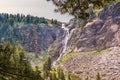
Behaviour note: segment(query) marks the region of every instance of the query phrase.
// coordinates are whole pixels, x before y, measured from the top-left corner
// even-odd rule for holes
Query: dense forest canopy
[[[30,15],[16,14],[15,15],[11,14],[4,13],[0,13],[0,23],[5,23],[10,25],[13,26],[14,24],[20,22],[18,23],[22,22],[26,24],[32,23],[33,24],[38,24],[43,23],[47,24],[47,20],[43,17],[39,17],[35,16],[37,17]]]

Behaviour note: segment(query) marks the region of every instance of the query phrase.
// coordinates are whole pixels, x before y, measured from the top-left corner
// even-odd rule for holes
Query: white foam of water
[[[63,51],[61,52],[59,57],[58,58],[53,64],[55,67],[56,62],[60,60],[60,59],[65,53],[65,52],[67,49],[68,40],[70,39],[70,35],[69,28],[66,27],[65,24],[62,24],[62,28],[65,32],[65,39],[61,42],[63,42]]]

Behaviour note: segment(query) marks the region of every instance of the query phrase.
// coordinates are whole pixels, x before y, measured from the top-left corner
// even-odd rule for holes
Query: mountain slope
[[[60,25],[61,23],[56,20],[51,19],[53,20],[46,19],[42,17],[35,17],[30,15],[24,16],[26,15],[19,14],[15,15],[2,13],[1,15],[0,13],[0,37],[3,43],[7,42],[5,41],[10,41],[10,43],[15,44],[20,44],[24,47],[27,52],[41,53],[45,51],[47,51],[48,48],[50,44],[52,44],[58,37],[63,36],[64,32],[60,27]]]
[[[90,22],[87,24],[86,25],[82,31],[79,31],[78,28],[74,30],[70,39],[68,43],[68,47],[67,50],[68,54],[62,57],[59,62],[61,67],[63,67],[63,69],[71,72],[75,74],[84,78],[88,76],[90,80],[91,80],[96,77],[97,73],[100,73],[102,80],[119,80],[120,78],[119,70],[120,66],[119,64],[120,64],[119,60],[120,58],[120,46],[119,48],[120,42],[120,2],[117,3],[111,6],[106,10],[103,10],[96,19],[91,22]]]
[[[106,11],[102,11],[99,15],[97,19],[93,20],[93,22],[89,22],[82,31],[83,32],[79,32],[75,31],[72,36],[69,42],[69,46],[73,46],[71,47],[70,48],[70,49],[78,51],[97,50],[95,49],[99,50],[113,46],[116,46],[120,44],[119,39],[120,19],[120,3],[118,3],[112,6],[107,10]],[[76,43],[74,44],[71,43]]]

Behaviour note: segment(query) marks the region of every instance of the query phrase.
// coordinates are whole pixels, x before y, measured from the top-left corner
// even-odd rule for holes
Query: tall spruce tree
[[[43,70],[46,71],[50,71],[51,69],[51,65],[52,67],[51,63],[51,59],[52,58],[48,57],[43,65]]]

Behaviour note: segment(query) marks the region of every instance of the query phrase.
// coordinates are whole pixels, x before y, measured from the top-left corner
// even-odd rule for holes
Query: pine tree
[[[74,16],[77,17],[84,19],[90,15],[85,11],[89,9],[89,7],[93,6],[94,9],[103,7],[105,5],[103,4],[110,3],[112,1],[117,1],[115,0],[46,0],[48,1],[52,1],[55,5],[55,6],[58,8],[54,10],[57,12],[61,12],[62,14],[66,13],[70,13],[69,14]]]
[[[39,66],[34,67],[36,68],[35,75],[34,77],[36,77],[33,79],[38,80],[43,80],[41,76],[41,73],[38,67]]]
[[[97,73],[96,78],[96,80],[101,80],[100,75],[101,74]]]
[[[27,59],[24,59],[27,57],[23,57],[25,54],[23,48],[21,46],[17,47],[18,46],[12,46],[8,41],[5,45],[1,45],[0,43],[0,79],[5,80],[2,78],[6,78],[5,79],[6,80],[7,77],[8,80],[43,80],[41,77],[40,72],[37,68],[36,71],[34,71],[30,63]]]
[[[50,73],[50,80],[57,80],[57,78],[55,72],[54,71]]]
[[[46,71],[50,71],[51,69],[51,65],[52,67],[51,63],[51,59],[52,58],[48,57],[43,65],[43,70]]]
[[[71,80],[71,77],[69,73],[68,72],[67,79],[67,80]]]
[[[65,76],[63,70],[59,68],[58,69],[58,79],[63,80],[65,80]]]
[[[93,10],[99,9],[103,7],[104,7],[105,4],[108,4],[112,2],[110,1],[117,1],[115,0],[46,0],[48,1],[52,1],[53,3],[56,7],[55,12],[60,12],[62,14],[68,13],[70,15],[74,16],[77,21],[77,27],[79,27],[83,28],[87,22],[94,18],[95,16],[95,12],[94,14]]]

